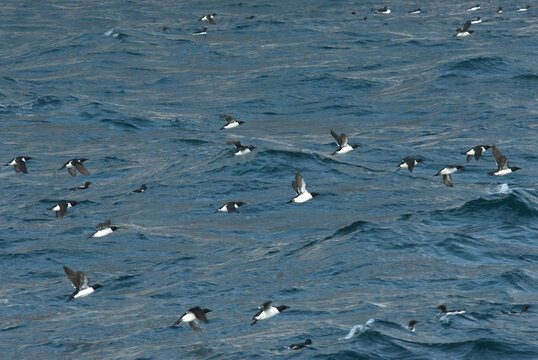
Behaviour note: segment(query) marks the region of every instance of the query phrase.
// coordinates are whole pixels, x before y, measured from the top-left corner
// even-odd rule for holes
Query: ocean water
[[[391,15],[375,15],[372,9],[386,4],[337,1],[282,2],[108,1],[4,1],[0,6],[0,151],[3,163],[19,155],[30,156],[27,175],[14,173],[12,166],[1,167],[0,248],[0,349],[3,359],[297,359],[538,359],[537,323],[538,281],[538,170],[538,26],[535,2],[528,13],[514,12],[522,3],[503,3],[504,14],[495,15],[499,2],[481,2],[482,10],[470,13],[465,10],[473,4],[451,1],[393,3]],[[519,171],[502,178],[487,175],[497,167],[490,151],[468,163],[461,153],[478,144],[495,144]],[[86,272],[91,282],[104,285],[95,294],[66,303],[64,295],[73,291],[61,265]],[[171,326],[185,310],[198,305],[213,310],[199,333],[185,325]],[[295,194],[290,184],[297,171],[303,175],[310,191],[321,194],[305,204],[286,204]],[[291,308],[271,319],[249,326],[258,305],[268,300]],[[360,148],[342,156],[330,156],[336,147],[329,130],[346,133]],[[58,167],[73,157],[85,157],[90,176],[70,176]],[[109,218],[121,229],[105,238],[87,239],[97,223]],[[449,163],[467,166],[453,176],[454,188],[445,187],[435,173]],[[478,15],[483,21],[469,38],[455,38],[455,29]],[[47,209],[62,199],[78,201],[62,219]],[[234,158],[230,139],[257,147],[251,155]],[[191,36],[205,25],[196,20],[210,11],[218,13],[206,36]],[[412,173],[395,167],[405,155],[424,158]],[[238,214],[213,213],[226,201],[245,201]],[[466,314],[440,319],[438,305],[467,309]],[[246,123],[236,129],[220,131],[225,113]],[[312,338],[312,347],[292,352],[286,346]],[[401,326],[412,319],[419,321],[414,333]],[[502,314],[529,305],[529,312],[517,315]],[[88,190],[68,191],[86,181],[93,182]],[[144,194],[131,194],[143,182],[149,187]],[[417,6],[424,10],[419,16],[406,14]]]

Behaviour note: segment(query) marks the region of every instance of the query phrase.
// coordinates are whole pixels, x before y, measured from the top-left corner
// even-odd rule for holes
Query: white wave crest
[[[373,319],[369,319],[365,324],[361,324],[353,326],[350,330],[348,334],[344,337],[343,338],[339,338],[339,340],[345,340],[349,339],[353,337],[357,331],[360,333],[364,332],[364,331],[369,329],[369,325],[370,325],[376,321],[372,318]]]

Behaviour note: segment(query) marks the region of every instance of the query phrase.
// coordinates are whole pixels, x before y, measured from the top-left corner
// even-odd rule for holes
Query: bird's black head
[[[354,150],[356,148],[360,146],[357,144],[355,144],[351,146]]]
[[[78,203],[75,201],[71,201],[68,203],[72,205],[70,206],[74,206]]]
[[[313,192],[312,194],[311,192],[311,196],[314,197],[318,196],[320,194],[318,193]]]
[[[243,121],[238,121],[239,124],[243,124],[245,122]]]
[[[98,284],[94,284],[93,286],[92,284],[92,288],[95,290],[99,289],[97,288],[102,288],[102,285]]]
[[[522,169],[518,167],[511,167],[510,170],[511,168],[512,172]]]
[[[205,313],[212,312],[212,310],[208,309],[203,309],[204,314]]]
[[[306,339],[304,343],[307,345],[311,345],[312,344],[312,340],[310,339]]]
[[[529,309],[529,305],[524,305],[522,308],[521,312],[525,312]]]
[[[439,309],[444,313],[448,312],[447,311],[447,309],[445,305],[441,305],[437,307]]]
[[[238,206],[241,206],[247,204],[244,202],[236,202],[237,207]]]
[[[277,307],[278,311],[281,312],[289,308],[290,307],[283,305],[281,305]]]
[[[411,328],[413,328],[417,323],[417,321],[416,320],[412,320],[408,323],[408,327]]]
[[[457,170],[463,170],[466,168],[463,166],[458,165],[456,166],[455,166]]]
[[[115,231],[120,227],[116,226],[112,226],[109,228],[113,231]]]
[[[83,162],[89,159],[86,158],[82,158],[78,159],[80,161],[78,162]]]

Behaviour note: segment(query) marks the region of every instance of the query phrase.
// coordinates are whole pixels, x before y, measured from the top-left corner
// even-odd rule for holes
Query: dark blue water
[[[517,3],[502,4],[505,13],[496,15],[497,2],[484,2],[479,12],[465,12],[474,3],[436,2],[388,4],[393,12],[389,16],[375,15],[371,9],[385,4],[336,1],[283,2],[105,1],[7,1],[0,4],[0,151],[3,163],[18,155],[31,156],[27,175],[15,174],[11,166],[1,168],[0,246],[1,270],[0,305],[0,349],[3,359],[60,358],[126,359],[536,359],[538,355],[536,308],[538,297],[538,191],[536,186],[538,150],[538,25],[534,10],[516,14]],[[490,151],[467,165],[461,152],[475,145],[494,143],[519,171],[502,178],[486,175],[497,167]],[[67,303],[63,296],[73,291],[61,265],[86,272],[92,282],[104,285],[96,294]],[[201,332],[171,326],[186,309],[199,305],[213,310]],[[310,190],[321,194],[305,204],[285,204],[295,195],[290,185],[297,171],[303,175]],[[258,305],[267,300],[290,306],[283,314],[249,327]],[[361,147],[347,155],[331,156],[336,147],[329,130],[345,133]],[[91,175],[72,177],[57,168],[72,157],[85,157]],[[109,218],[122,229],[106,237],[86,240],[96,224]],[[453,176],[454,188],[445,187],[435,173],[448,163],[468,166]],[[455,29],[478,15],[483,21],[469,38],[454,38]],[[62,219],[47,209],[63,198],[79,202]],[[233,158],[230,139],[258,147],[251,155]],[[404,156],[421,156],[424,160],[412,173],[395,167]],[[468,313],[440,321],[437,306],[444,303],[450,308],[465,308]],[[217,15],[206,36],[190,35],[205,26],[196,19],[213,10]],[[246,122],[238,128],[220,132],[222,112]],[[213,213],[227,201],[247,201],[238,214]],[[302,351],[287,350],[287,345],[311,338],[314,345]],[[502,310],[514,311],[529,303],[528,313],[506,316]],[[93,182],[87,191],[67,191],[85,181]],[[144,194],[129,193],[144,182],[149,188]],[[418,319],[416,333],[401,325]],[[406,13],[419,6],[425,11],[418,16]]]

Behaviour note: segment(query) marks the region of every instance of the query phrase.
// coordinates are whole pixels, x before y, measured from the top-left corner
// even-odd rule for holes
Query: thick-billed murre
[[[3,165],[6,166],[11,165],[13,166],[16,173],[21,172],[27,175],[27,171],[26,162],[31,159],[31,157],[25,156],[18,156],[14,158],[9,162]]]
[[[87,276],[83,272],[79,271],[74,271],[67,266],[63,266],[64,270],[72,284],[75,290],[72,294],[66,296],[68,297],[67,302],[71,301],[74,298],[84,297],[89,295],[93,293],[97,289],[103,287],[99,284],[95,284],[89,287],[89,280]]]
[[[297,194],[297,196],[287,202],[290,203],[294,202],[297,203],[302,203],[307,201],[313,198],[314,197],[320,195],[317,193],[309,193],[306,189],[306,184],[302,176],[298,173],[296,173],[295,180],[292,181],[292,187],[295,191]]]
[[[288,306],[282,305],[281,305],[277,307],[271,306],[271,301],[268,301],[262,304],[263,305],[258,306],[259,310],[253,317],[252,319],[254,320],[250,325],[254,325],[258,321],[267,319],[272,317],[276,315],[289,308]]]
[[[84,161],[89,160],[85,158],[81,158],[79,159],[75,158],[68,161],[63,164],[61,168],[57,170],[61,170],[66,167],[68,171],[71,176],[76,176],[76,170],[78,170],[81,174],[86,175],[90,175],[90,173],[85,167],[83,164]]]

